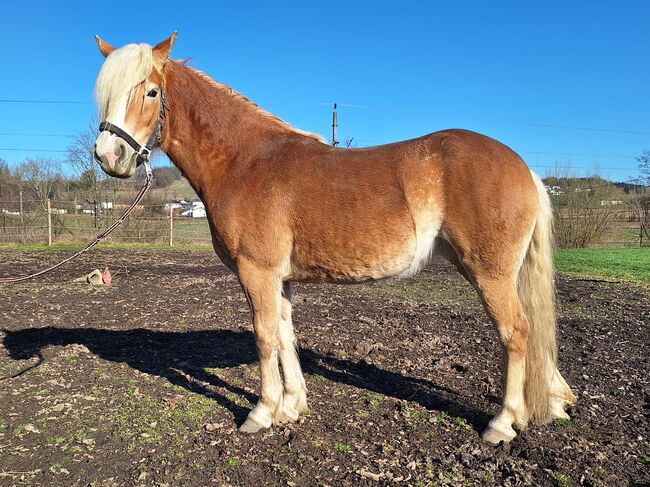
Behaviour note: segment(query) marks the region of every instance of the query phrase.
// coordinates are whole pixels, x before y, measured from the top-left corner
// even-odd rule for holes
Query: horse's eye
[[[156,89],[151,89],[147,94],[148,97],[155,98],[158,94],[158,90]]]

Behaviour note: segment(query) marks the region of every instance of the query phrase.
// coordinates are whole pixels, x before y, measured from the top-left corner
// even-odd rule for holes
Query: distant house
[[[565,191],[562,187],[558,186],[545,186],[546,190],[547,190],[548,194],[553,195],[555,196],[560,195],[565,193]]]
[[[165,204],[165,210],[170,211],[168,210],[173,209],[190,208],[191,207],[190,203],[186,201],[181,199],[182,200],[173,200],[172,202],[168,203]]]
[[[192,208],[181,213],[181,216],[192,218],[204,218],[207,216],[204,208]]]

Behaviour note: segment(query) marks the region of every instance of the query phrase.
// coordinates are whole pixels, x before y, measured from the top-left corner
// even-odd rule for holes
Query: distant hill
[[[198,197],[186,179],[182,178],[182,179],[173,181],[172,183],[164,187],[157,187],[151,190],[152,197],[157,200],[162,201],[167,201],[183,199],[190,202]]]

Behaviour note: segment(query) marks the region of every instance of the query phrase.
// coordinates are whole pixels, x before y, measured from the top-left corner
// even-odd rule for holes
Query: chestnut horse
[[[547,421],[553,418],[568,418],[564,407],[576,400],[557,368],[552,248],[552,210],[543,183],[512,150],[491,138],[464,130],[443,130],[409,141],[353,150],[331,147],[318,136],[294,128],[207,75],[169,57],[177,33],[155,46],[130,44],[117,49],[97,37],[100,50],[106,58],[95,86],[101,116],[105,122],[95,145],[95,157],[107,175],[125,178],[133,174],[139,159],[138,144],[159,145],[188,180],[205,205],[215,251],[226,266],[236,272],[251,309],[261,371],[261,398],[239,430],[251,433],[297,418],[307,407],[306,388],[297,353],[291,317],[291,282],[355,283],[417,273],[436,253],[451,261],[476,290],[498,332],[504,351],[504,396],[501,408],[482,435],[490,443],[509,441],[531,420]]]

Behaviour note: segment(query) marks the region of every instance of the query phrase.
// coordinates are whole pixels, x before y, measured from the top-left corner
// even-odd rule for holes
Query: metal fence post
[[[47,200],[47,213],[48,235],[48,246],[52,246],[52,229],[51,208],[51,203],[49,197]]]
[[[170,224],[169,229],[169,247],[173,246],[173,209],[172,205],[170,205],[169,212],[169,220]]]

